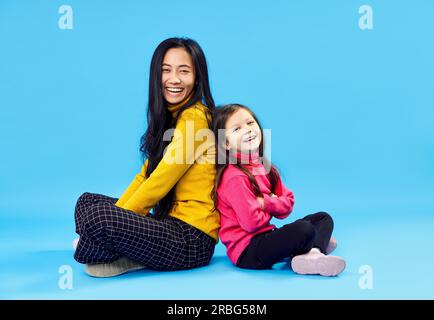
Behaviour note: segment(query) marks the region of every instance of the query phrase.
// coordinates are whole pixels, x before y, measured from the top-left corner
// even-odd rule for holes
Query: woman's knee
[[[75,217],[76,221],[80,221],[82,217],[86,207],[85,204],[88,200],[88,192],[84,193],[77,199],[74,212]]]
[[[74,212],[75,220],[78,222],[80,222],[85,214],[85,213],[90,205],[92,204],[91,199],[91,193],[85,192],[77,199]]]
[[[85,213],[81,218],[81,228],[83,232],[89,235],[89,233],[97,232],[107,227],[109,223],[110,219],[108,219],[108,215],[106,214],[104,209],[104,205],[99,204],[95,204],[90,206]]]
[[[77,207],[80,204],[84,204],[90,202],[92,198],[92,193],[86,192],[85,192],[81,195],[80,196],[77,201]]]

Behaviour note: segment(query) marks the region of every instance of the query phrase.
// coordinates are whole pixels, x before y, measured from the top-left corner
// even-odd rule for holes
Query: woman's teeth
[[[167,88],[165,89],[171,93],[179,93],[183,91],[185,89],[181,88]]]

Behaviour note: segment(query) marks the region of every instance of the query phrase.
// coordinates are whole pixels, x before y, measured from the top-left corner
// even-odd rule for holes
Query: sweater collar
[[[234,153],[235,158],[240,161],[241,164],[252,165],[260,165],[261,163],[258,150],[254,151],[247,153],[238,152]]]
[[[172,115],[173,119],[174,118],[176,117],[179,110],[191,99],[193,95],[193,90],[185,99],[180,102],[176,104],[166,103],[168,109]]]

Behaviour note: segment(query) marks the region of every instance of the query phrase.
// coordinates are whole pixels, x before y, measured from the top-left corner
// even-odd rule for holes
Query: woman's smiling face
[[[226,144],[225,146],[227,150],[245,153],[254,152],[259,148],[262,137],[260,127],[252,115],[248,111],[243,108],[240,108],[228,117],[225,127]]]
[[[162,86],[164,99],[171,104],[175,104],[179,103],[189,96],[193,89],[195,84],[195,71],[190,54],[184,48],[172,48],[167,51],[164,57],[162,65]]]

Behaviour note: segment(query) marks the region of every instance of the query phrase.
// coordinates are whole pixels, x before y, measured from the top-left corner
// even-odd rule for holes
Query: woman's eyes
[[[233,132],[235,132],[239,130],[239,127],[235,127],[237,128],[234,128]]]
[[[251,125],[249,124],[254,124],[254,121],[249,121],[248,124]]]
[[[189,70],[180,70],[179,72],[182,74],[188,74],[189,72]],[[165,73],[169,73],[172,71],[169,69],[162,69],[162,72]]]

